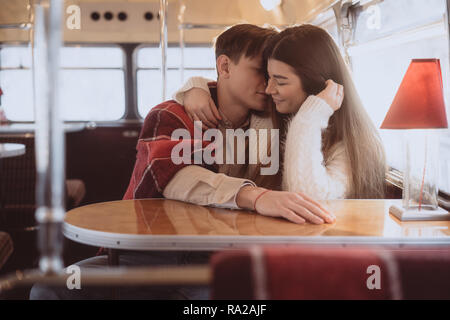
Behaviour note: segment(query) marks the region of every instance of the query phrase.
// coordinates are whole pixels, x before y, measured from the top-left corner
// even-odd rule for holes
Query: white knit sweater
[[[289,124],[284,149],[284,164],[282,164],[283,175],[282,186],[284,191],[301,192],[315,199],[334,199],[345,198],[350,186],[350,163],[343,142],[337,143],[330,152],[330,156],[325,163],[321,149],[322,137],[322,130],[327,128],[329,119],[334,112],[324,100],[315,96],[309,96]],[[213,80],[198,77],[194,77],[189,79],[185,85],[174,94],[174,99],[183,105],[184,92],[194,87],[201,88],[209,92],[207,83]]]
[[[349,179],[350,175],[349,160],[343,142],[337,143],[330,152],[330,156],[325,163],[321,149],[322,137],[322,130],[327,128],[328,122],[333,112],[330,106],[323,100],[315,96],[309,96],[289,124],[285,144],[285,154],[283,168],[283,190],[295,192],[302,192],[316,199],[334,199],[345,198],[349,188]]]

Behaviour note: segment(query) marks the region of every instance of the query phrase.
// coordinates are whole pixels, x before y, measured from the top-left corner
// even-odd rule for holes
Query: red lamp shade
[[[443,84],[439,59],[413,59],[403,79],[399,89],[389,110],[381,126],[382,129],[420,129],[443,128],[448,128],[443,92]]]

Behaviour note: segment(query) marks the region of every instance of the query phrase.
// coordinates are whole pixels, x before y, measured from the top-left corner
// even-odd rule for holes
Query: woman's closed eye
[[[283,86],[287,84],[288,83],[280,82],[277,78],[271,77],[269,77],[269,80],[274,81],[276,82],[274,83],[278,86]]]

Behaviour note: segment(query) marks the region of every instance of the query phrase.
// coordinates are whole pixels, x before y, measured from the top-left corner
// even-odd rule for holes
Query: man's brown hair
[[[250,58],[254,57],[261,53],[265,45],[269,38],[277,33],[274,29],[258,27],[258,26],[250,24],[238,24],[228,29],[219,35],[215,43],[215,49],[216,59],[223,54],[230,58],[234,63],[238,63],[241,57],[244,56]]]

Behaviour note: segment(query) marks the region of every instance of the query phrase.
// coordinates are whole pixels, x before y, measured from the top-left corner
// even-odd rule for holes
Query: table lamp
[[[432,130],[448,128],[443,92],[443,85],[439,59],[413,59],[404,77],[392,104],[382,124],[380,129],[407,129],[406,136],[405,151],[406,161],[404,171],[402,207],[392,205],[388,211],[402,221],[415,220],[450,220],[450,213],[438,206],[439,152],[439,130]]]

